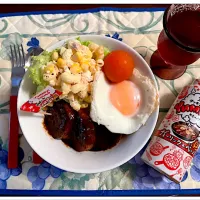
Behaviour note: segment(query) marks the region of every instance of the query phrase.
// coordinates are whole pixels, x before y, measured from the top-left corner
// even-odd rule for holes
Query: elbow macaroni
[[[105,62],[101,59],[98,59],[96,62],[96,66],[97,70],[99,70],[103,67],[104,63]]]
[[[82,91],[87,89],[87,85],[86,84],[78,83],[76,84],[71,87],[71,91],[75,94],[76,94]]]
[[[99,45],[92,42],[87,46],[82,45],[79,40],[71,40],[66,47],[61,47],[59,52],[55,51],[52,53],[52,57],[53,62],[49,62],[46,66],[43,67],[43,80],[47,81],[50,85],[59,89],[63,93],[60,97],[60,99],[63,99],[69,102],[72,108],[77,111],[81,108],[86,108],[91,103],[92,91],[94,77],[97,71],[101,70],[104,64],[104,47]]]
[[[81,99],[85,99],[87,96],[88,95],[87,88],[86,89],[79,92],[78,95]]]
[[[56,79],[53,79],[49,81],[50,86],[54,87],[56,84]]]
[[[96,60],[101,59],[105,58],[104,57],[104,47],[103,46],[99,46],[94,53],[95,57]]]
[[[52,56],[52,60],[57,61],[57,60],[59,57],[59,56],[58,52],[54,51],[56,52],[53,52]]]
[[[70,105],[74,110],[79,111],[81,107],[81,104],[76,100],[72,101],[70,101]]]
[[[91,52],[95,52],[99,46],[100,45],[98,45],[94,43],[90,43],[88,46]]]
[[[68,94],[71,90],[71,85],[69,84],[67,84],[63,82],[61,83],[61,87],[63,94],[68,95]]]
[[[81,79],[81,75],[80,74],[76,74],[74,75],[69,73],[69,72],[65,72],[61,74],[61,80],[66,83],[73,84],[79,83]]]
[[[80,51],[81,49],[81,43],[77,40],[70,40],[68,43],[68,49],[71,49],[73,51]]]
[[[63,54],[67,49],[65,47],[61,47],[60,52],[61,57]]]
[[[70,57],[74,54],[73,53],[71,49],[67,49],[63,52],[62,57],[64,60],[68,60],[72,58]]]

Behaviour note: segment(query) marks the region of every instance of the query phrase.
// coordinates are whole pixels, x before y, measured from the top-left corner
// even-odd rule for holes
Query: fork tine
[[[23,62],[23,66],[25,66],[25,57],[23,45],[21,43],[22,54]]]
[[[16,65],[18,68],[19,65],[17,53],[16,46],[14,44],[14,51],[16,59]]]
[[[22,65],[22,57],[20,51],[21,53],[20,48],[20,46],[18,44],[17,46],[18,51],[19,55],[18,53],[19,57],[19,67],[23,66]]]
[[[11,56],[12,67],[14,67],[14,56],[12,48],[12,46],[10,44]]]

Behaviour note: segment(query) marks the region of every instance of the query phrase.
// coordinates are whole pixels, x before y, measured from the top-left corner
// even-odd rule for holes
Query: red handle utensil
[[[8,168],[10,169],[17,168],[18,166],[18,145],[19,125],[17,113],[17,96],[11,96],[10,99],[10,122],[9,137],[8,154]]]
[[[33,163],[36,164],[40,164],[44,161],[43,160],[34,150],[33,153]]]

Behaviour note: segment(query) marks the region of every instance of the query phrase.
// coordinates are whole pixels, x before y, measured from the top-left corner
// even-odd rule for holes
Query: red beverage
[[[169,32],[177,41],[185,46],[193,48],[200,48],[200,36],[199,38],[200,32],[200,7],[195,10],[188,10],[180,12],[177,13],[168,18],[167,29],[168,27]]]
[[[189,11],[177,13],[173,15],[174,16],[168,18],[167,27],[169,34],[179,43],[184,46],[194,49],[200,49],[200,10],[196,10],[194,11]],[[158,42],[158,49],[159,53],[163,60],[168,63],[174,65],[187,65],[192,63],[196,61],[200,57],[200,53],[196,52],[190,52],[180,47],[173,41],[168,37],[164,31],[162,31],[159,37]]]
[[[150,63],[151,68],[155,75],[161,78],[168,80],[172,80],[177,78],[181,76],[185,72],[187,65],[191,64],[200,58],[200,4],[173,4],[165,11],[163,19],[163,31],[160,33],[157,44],[158,48],[153,54],[151,58]]]
[[[191,53],[182,49],[169,39],[164,32],[163,30],[159,36],[158,43],[158,49],[159,53],[163,60],[169,64],[174,65],[181,66],[188,65],[194,62],[199,59],[200,55],[199,53]]]

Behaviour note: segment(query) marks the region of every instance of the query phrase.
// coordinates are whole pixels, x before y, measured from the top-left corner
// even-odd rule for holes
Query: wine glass
[[[173,80],[181,76],[186,71],[187,65],[191,64],[200,58],[200,4],[173,4],[164,12],[163,21],[163,29],[160,34],[158,39],[157,46],[158,49],[154,52],[151,58],[150,63],[151,68],[154,74],[163,79],[168,80]]]

